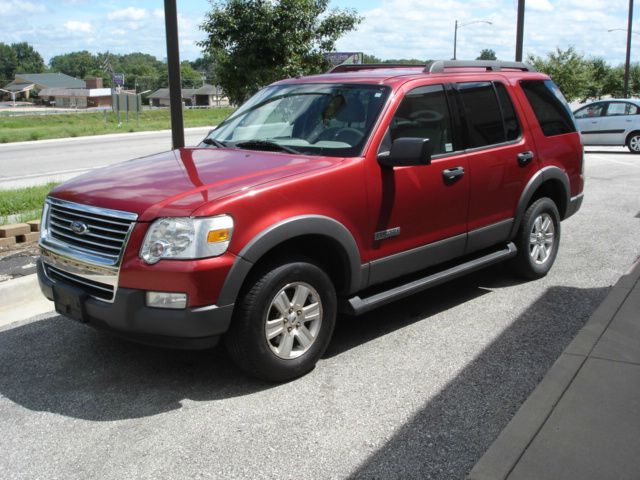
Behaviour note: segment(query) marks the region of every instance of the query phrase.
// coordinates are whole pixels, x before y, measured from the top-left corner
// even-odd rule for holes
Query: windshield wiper
[[[202,142],[202,143],[215,146],[219,148],[225,148],[228,146],[223,142],[212,138],[206,137]]]
[[[301,152],[291,147],[267,140],[254,140],[242,141],[235,144],[235,146],[243,148],[263,150],[270,151],[283,151],[289,153],[296,154],[300,154]]]

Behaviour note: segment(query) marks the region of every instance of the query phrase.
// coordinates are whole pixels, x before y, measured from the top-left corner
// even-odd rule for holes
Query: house
[[[68,88],[86,88],[85,81],[78,79],[62,73],[40,73],[34,74],[20,73],[16,73],[14,80],[2,88],[11,92],[19,92],[23,93],[24,97],[28,98],[32,90],[39,91],[49,88],[63,89]]]
[[[215,106],[228,105],[228,100],[224,98],[220,86],[204,85],[198,89],[189,88],[181,89],[181,95],[185,106],[198,106],[211,107]],[[151,105],[157,107],[170,107],[169,92],[169,88],[161,88],[154,92],[148,96]]]

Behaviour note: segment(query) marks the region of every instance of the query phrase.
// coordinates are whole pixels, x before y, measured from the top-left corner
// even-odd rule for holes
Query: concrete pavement
[[[640,260],[632,269],[617,282],[604,301],[550,369],[544,378],[496,440],[470,473],[469,480],[600,480],[605,479],[638,480],[640,473]]]
[[[141,157],[171,149],[171,130],[160,131],[139,132],[80,137],[0,144],[0,189],[17,188],[41,184],[53,181],[64,181],[93,169],[135,158]],[[194,145],[200,142],[212,127],[185,128],[185,144]]]

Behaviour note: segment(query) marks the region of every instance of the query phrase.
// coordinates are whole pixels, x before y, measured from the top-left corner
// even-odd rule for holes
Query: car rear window
[[[545,136],[552,136],[575,132],[576,129],[572,114],[562,94],[556,85],[551,80],[522,80],[520,84],[535,114]]]

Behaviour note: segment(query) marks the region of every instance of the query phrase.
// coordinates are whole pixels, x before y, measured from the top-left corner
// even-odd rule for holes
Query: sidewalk
[[[469,480],[610,480],[639,480],[640,474],[640,260],[629,273],[620,279],[580,332],[562,354],[506,427],[469,474]]]

